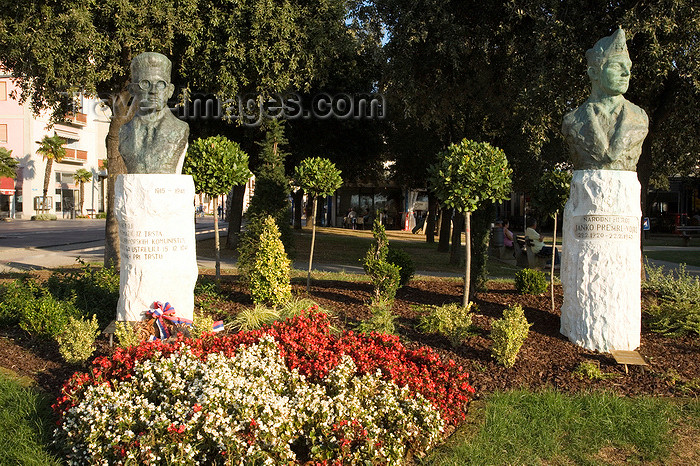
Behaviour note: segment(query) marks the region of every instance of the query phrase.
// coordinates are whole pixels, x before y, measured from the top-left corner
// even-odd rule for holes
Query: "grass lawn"
[[[678,247],[683,245],[680,235],[671,234],[661,235],[650,235],[646,238],[643,239],[643,244],[646,246],[667,246]],[[691,239],[690,246],[700,246],[700,242],[696,241],[694,243]]]
[[[443,445],[420,463],[427,465],[450,465],[571,464],[621,464],[625,463],[690,464],[700,459],[700,448],[697,443],[700,424],[700,403],[696,400],[680,402],[648,397],[624,398],[602,393],[568,395],[552,391],[540,393],[514,391],[494,394],[484,402],[475,402],[470,410],[470,419]]]
[[[373,240],[371,230],[353,230],[323,227],[317,227],[313,264],[331,264],[342,266],[362,267],[362,261]],[[464,273],[463,266],[449,265],[449,253],[437,252],[437,243],[430,244],[425,242],[425,236],[404,231],[388,230],[387,234],[390,246],[404,250],[413,259],[417,272],[449,273],[459,275]],[[304,265],[302,270],[306,270],[311,242],[311,227],[295,231],[295,261],[297,266]],[[487,272],[490,278],[512,278],[519,268],[496,261],[488,261]],[[197,242],[197,255],[214,258],[214,239]],[[236,252],[221,248],[221,259],[235,260],[237,256]],[[224,237],[221,244],[225,243]]]
[[[700,253],[696,252],[688,252],[681,250],[666,250],[662,251],[644,251],[644,256],[651,259],[680,263],[685,263],[686,265],[700,267]]]
[[[62,464],[50,452],[53,426],[51,422],[52,416],[50,405],[52,401],[40,392],[26,386],[26,382],[7,373],[0,371],[0,464],[35,465],[55,465]]]
[[[512,464],[619,464],[625,463],[690,464],[700,458],[700,445],[696,442],[700,431],[700,402],[696,400],[671,400],[648,397],[624,398],[602,393],[568,395],[552,391],[535,393],[524,390],[493,394],[486,400],[472,403],[467,421],[447,441],[426,458],[419,461],[421,465]],[[11,376],[0,374],[0,446],[4,464],[50,465],[61,463],[50,453],[51,435],[49,401],[42,395]]]

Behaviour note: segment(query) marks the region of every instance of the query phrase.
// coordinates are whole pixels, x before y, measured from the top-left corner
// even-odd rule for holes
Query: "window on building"
[[[72,173],[57,172],[55,173],[56,177],[56,182],[61,184],[62,185],[73,185],[74,183],[74,174]]]
[[[61,198],[62,190],[60,189],[56,189],[55,192],[56,196],[55,209],[56,212],[60,212],[62,210],[61,207]]]
[[[0,142],[8,142],[7,124],[0,124]]]
[[[6,101],[7,99],[7,85],[6,81],[0,81],[0,101]]]

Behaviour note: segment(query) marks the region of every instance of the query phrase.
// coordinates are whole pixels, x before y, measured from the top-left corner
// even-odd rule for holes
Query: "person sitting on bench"
[[[537,223],[536,218],[532,217],[528,219],[527,226],[525,233],[526,239],[530,239],[532,246],[528,245],[527,247],[532,247],[533,253],[542,257],[551,257],[552,253],[552,247],[544,244],[542,235],[541,235],[536,231]],[[554,256],[554,264],[559,265],[559,254],[555,247]]]
[[[504,220],[503,225],[504,242],[504,246],[508,248],[513,248],[514,246],[514,237],[513,233],[509,230],[509,220]]]

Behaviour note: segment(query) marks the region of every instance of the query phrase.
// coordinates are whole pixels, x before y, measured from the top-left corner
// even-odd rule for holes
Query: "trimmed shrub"
[[[527,321],[524,315],[524,311],[520,305],[514,305],[504,310],[502,319],[495,320],[492,324],[492,329],[489,335],[493,341],[491,353],[498,363],[508,368],[513,367],[520,349],[527,337],[531,326]]]
[[[674,337],[692,334],[700,337],[700,279],[689,274],[686,269],[685,264],[680,264],[676,273],[665,271],[663,267],[655,267],[648,263],[646,265],[647,278],[642,285],[644,289],[654,292],[657,297],[657,302],[648,307],[645,316],[650,329],[655,332],[668,336]]]
[[[522,294],[526,294],[537,295],[545,293],[548,289],[549,284],[544,272],[537,270],[526,268],[519,271],[515,274],[515,288]]]
[[[47,289],[42,287],[34,279],[22,279],[14,282],[6,286],[3,292],[3,299],[0,303],[0,320],[4,326],[17,325],[32,335],[44,338],[54,338],[63,331],[68,323],[70,317],[79,317],[80,313],[73,303],[74,298],[70,295],[66,301],[60,301],[50,294]]]
[[[415,271],[415,266],[413,261],[409,254],[400,249],[389,247],[387,258],[387,262],[396,266],[399,267],[400,281],[398,286],[403,286],[407,285],[414,275]]]
[[[396,332],[396,326],[395,322],[398,317],[391,311],[393,301],[378,299],[373,299],[373,300],[370,306],[371,316],[368,320],[360,323],[357,327],[357,331],[361,333],[366,333],[395,334]]]
[[[453,303],[440,306],[426,306],[421,309],[425,313],[419,317],[418,331],[425,333],[429,333],[440,334],[448,338],[452,346],[458,346],[471,334],[472,314],[477,308],[473,302],[469,302],[466,308],[460,305]]]
[[[47,281],[47,286],[50,293],[56,298],[63,301],[72,300],[74,305],[79,309],[84,316],[88,316],[94,313],[97,317],[99,325],[103,327],[107,326],[114,318],[119,297],[119,273],[115,268],[95,267],[84,265],[81,269],[64,272],[57,272],[51,275]]]
[[[373,225],[373,236],[376,242],[371,245],[364,258],[363,267],[366,273],[369,277],[374,289],[373,297],[373,301],[382,301],[393,302],[400,280],[400,268],[397,266],[388,262],[387,259],[389,248],[388,241],[384,227],[376,218]]]
[[[133,325],[130,322],[118,321],[115,327],[115,336],[117,337],[118,345],[121,347],[126,348],[136,346],[140,343],[140,339],[138,334],[135,330]]]
[[[193,324],[190,328],[190,335],[194,338],[200,338],[204,335],[213,331],[214,319],[209,315],[197,312],[193,314]]]
[[[94,345],[96,337],[99,335],[97,318],[94,314],[91,320],[86,320],[79,318],[69,317],[68,322],[63,331],[55,338],[59,346],[59,351],[61,355],[66,362],[74,364],[83,363],[91,356],[95,349]]]
[[[71,301],[59,301],[49,294],[44,291],[41,296],[25,303],[21,311],[21,316],[19,324],[20,328],[35,336],[46,338],[54,338],[64,330],[68,324],[70,317],[77,317],[81,314],[76,308]]]
[[[239,247],[239,257],[238,268],[249,288],[254,304],[269,304],[277,306],[287,301],[291,296],[290,273],[290,263],[281,240],[279,231],[273,217],[269,216],[253,221]]]
[[[7,327],[19,324],[22,317],[22,311],[28,302],[33,302],[40,293],[40,286],[32,279],[24,279],[11,282],[4,286],[0,295],[0,326]]]
[[[36,221],[56,221],[58,217],[54,214],[38,214],[31,217],[31,220]]]

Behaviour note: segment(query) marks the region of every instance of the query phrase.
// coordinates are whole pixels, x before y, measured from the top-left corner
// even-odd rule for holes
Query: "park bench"
[[[700,226],[677,226],[677,231],[681,234],[681,238],[683,246],[689,246],[692,235],[697,235],[700,231]]]
[[[521,252],[520,248],[516,243],[514,247],[506,247],[503,243],[503,235],[497,230],[502,230],[502,227],[493,227],[490,232],[489,245],[489,255],[503,262],[516,265],[516,258]]]
[[[534,253],[532,248],[533,244],[532,240],[522,236],[517,236],[514,245],[516,245],[516,264],[523,267],[536,268],[544,268],[548,266],[550,258],[541,256]],[[521,249],[518,253],[517,249]]]

